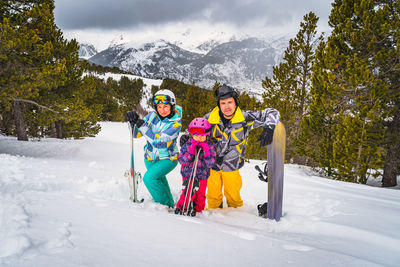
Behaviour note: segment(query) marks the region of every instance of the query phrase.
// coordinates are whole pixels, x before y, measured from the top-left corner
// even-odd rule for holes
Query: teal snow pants
[[[145,158],[145,165],[148,171],[144,174],[143,181],[154,200],[156,202],[170,207],[174,207],[174,202],[168,182],[166,178],[166,174],[170,172],[176,167],[178,163],[167,159],[156,161],[147,161]]]

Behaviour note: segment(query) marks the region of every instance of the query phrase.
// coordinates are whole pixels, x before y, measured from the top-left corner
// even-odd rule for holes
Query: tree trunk
[[[61,139],[63,138],[62,127],[62,122],[63,121],[59,120],[55,122],[56,130],[56,138]]]
[[[54,122],[52,122],[50,126],[50,137],[53,138],[57,138],[57,136],[56,123]]]
[[[14,101],[13,104],[13,111],[14,121],[16,129],[17,139],[23,141],[28,141],[28,138],[26,130],[26,125],[24,119],[22,108],[22,103],[21,103],[18,101]]]
[[[398,144],[393,144],[388,150],[388,151],[384,166],[384,172],[382,182],[382,187],[392,187],[397,185],[397,177],[400,173],[399,168],[400,170],[400,145]]]
[[[391,187],[397,185],[397,175],[400,175],[400,136],[399,138],[400,132],[400,103],[397,103],[397,109],[394,115],[393,121],[389,127],[388,131],[389,131],[390,138],[391,142],[388,149],[387,154],[385,161],[384,168],[384,172],[382,182],[382,187]]]

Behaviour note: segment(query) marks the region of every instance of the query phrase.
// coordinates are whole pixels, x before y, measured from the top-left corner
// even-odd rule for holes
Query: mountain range
[[[216,81],[230,85],[240,90],[245,90],[250,93],[260,95],[262,91],[261,83],[266,76],[271,77],[273,67],[281,61],[288,42],[287,38],[282,38],[268,41],[256,38],[248,38],[241,40],[235,40],[222,43],[210,40],[196,47],[196,51],[190,51],[170,42],[163,40],[141,44],[133,42],[111,44],[107,49],[97,53],[89,44],[82,44],[81,49],[87,54],[83,55],[92,63],[105,66],[116,67],[142,77],[153,78],[171,78],[190,84],[194,83],[201,87],[210,89]]]

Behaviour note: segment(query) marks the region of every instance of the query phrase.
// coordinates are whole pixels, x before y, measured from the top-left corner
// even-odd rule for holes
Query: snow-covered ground
[[[243,182],[242,195],[245,205],[238,209],[228,208],[206,211],[192,218],[169,213],[163,206],[154,203],[143,185],[139,191],[140,196],[146,198],[143,204],[134,204],[128,200],[129,191],[127,181],[123,174],[129,166],[130,155],[128,126],[122,123],[102,123],[102,130],[97,137],[78,140],[43,139],[39,141],[18,142],[15,138],[0,136],[0,266],[319,266],[400,266],[400,190],[388,189],[340,182],[314,176],[308,169],[290,164],[285,165],[284,215],[280,222],[263,219],[257,216],[256,205],[266,201],[266,184],[258,180],[254,166],[261,161],[252,161],[246,164],[241,171]],[[177,200],[181,185],[181,178],[178,166],[168,177],[173,196]],[[137,166],[140,171],[145,172],[143,160],[143,139],[135,140]]]

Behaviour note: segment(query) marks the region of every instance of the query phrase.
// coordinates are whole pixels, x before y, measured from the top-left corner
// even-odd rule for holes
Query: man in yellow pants
[[[280,116],[278,111],[269,107],[263,111],[242,111],[238,105],[238,94],[233,88],[224,84],[218,87],[215,92],[215,97],[217,101],[217,106],[209,113],[205,116],[211,124],[211,136],[214,140],[217,156],[215,165],[211,170],[207,185],[207,196],[208,208],[215,208],[222,207],[223,199],[222,188],[224,188],[224,192],[228,207],[239,207],[244,205],[240,195],[240,190],[242,186],[242,179],[239,170],[244,164],[244,158],[248,135],[251,130],[263,126],[264,129],[257,141],[259,140],[261,147],[271,143],[275,126],[279,122]]]

